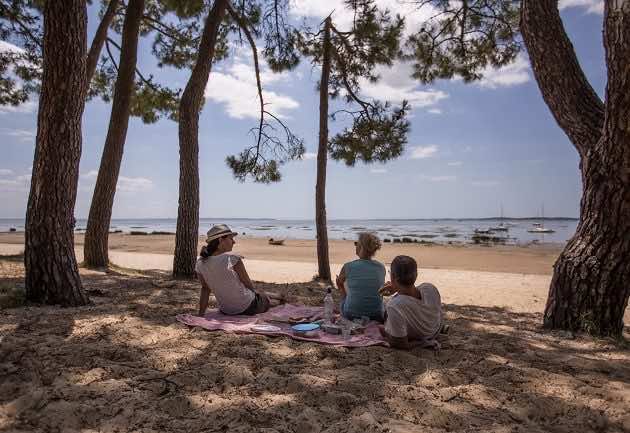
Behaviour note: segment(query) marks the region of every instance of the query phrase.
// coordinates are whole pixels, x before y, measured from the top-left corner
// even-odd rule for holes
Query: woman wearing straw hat
[[[278,295],[269,295],[255,290],[242,261],[242,256],[231,253],[237,233],[231,231],[227,225],[219,224],[212,227],[207,233],[206,246],[202,247],[195,269],[202,286],[199,307],[199,316],[204,315],[208,305],[210,290],[213,291],[221,312],[228,315],[253,315],[265,312],[270,309],[271,303],[270,298],[279,299]]]

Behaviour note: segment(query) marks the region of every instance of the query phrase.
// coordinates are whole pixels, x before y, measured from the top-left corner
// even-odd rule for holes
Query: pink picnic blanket
[[[293,335],[290,324],[273,321],[273,319],[285,319],[300,317],[312,317],[316,315],[323,315],[323,307],[314,307],[286,304],[271,308],[268,312],[254,316],[243,316],[239,315],[233,316],[223,314],[216,309],[209,310],[203,318],[189,314],[181,314],[175,317],[179,322],[191,326],[197,326],[210,331],[219,330],[236,333],[257,334],[272,336],[287,336],[297,340],[308,341],[323,344],[350,347],[364,347],[378,345],[388,346],[387,342],[383,339],[379,331],[377,322],[373,321],[369,322],[364,332],[360,334],[352,335],[348,341],[341,335],[335,335],[326,333],[321,330],[317,332],[317,336],[312,338]],[[269,324],[279,327],[280,331],[263,331],[252,329],[253,325]]]

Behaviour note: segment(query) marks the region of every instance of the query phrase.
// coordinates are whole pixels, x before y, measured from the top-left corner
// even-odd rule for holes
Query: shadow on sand
[[[522,432],[628,431],[630,423],[627,412],[630,401],[630,352],[618,343],[581,337],[570,339],[540,329],[541,315],[517,313],[501,308],[444,305],[452,329],[440,353],[421,349],[405,352],[379,347],[348,349],[253,335],[237,335],[186,328],[173,320],[176,313],[195,311],[199,285],[193,281],[173,281],[163,272],[111,272],[83,272],[84,282],[93,302],[92,306],[69,309],[33,306],[4,310],[0,314],[0,431],[5,432],[269,432],[442,432],[447,431]],[[297,303],[319,304],[324,292],[318,283],[291,284],[288,291]],[[287,286],[259,283],[264,290],[279,291]]]

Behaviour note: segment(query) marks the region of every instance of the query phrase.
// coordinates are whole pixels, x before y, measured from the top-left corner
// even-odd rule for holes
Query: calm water
[[[346,220],[328,220],[328,239],[356,239],[358,231],[373,231],[382,239],[400,239],[404,237],[419,241],[443,243],[471,243],[475,230],[486,230],[502,222],[509,227],[508,232],[496,232],[491,236],[500,237],[508,244],[525,244],[534,241],[544,243],[564,243],[574,234],[577,224],[577,219],[559,218],[545,218],[544,221],[538,218],[516,219],[412,219]],[[227,223],[233,231],[253,237],[284,239],[316,239],[314,220],[266,219],[219,219],[201,218],[200,223],[200,234],[204,234],[214,223]],[[152,231],[175,232],[177,219],[113,219],[110,230],[154,232]],[[0,219],[0,232],[7,232],[11,227],[20,231],[24,231],[24,219]],[[556,233],[546,234],[527,233],[532,228],[534,223],[544,222],[544,227],[553,229]],[[86,228],[86,220],[78,219],[76,227],[77,232]]]

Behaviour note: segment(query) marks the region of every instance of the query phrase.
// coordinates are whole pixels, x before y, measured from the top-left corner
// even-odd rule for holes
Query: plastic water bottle
[[[324,298],[324,319],[325,323],[332,323],[332,320],[334,312],[334,301],[332,295],[332,288],[328,286],[327,292]]]

